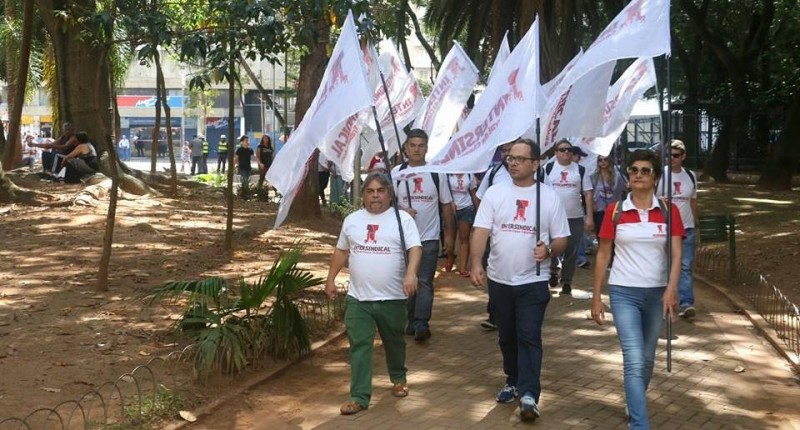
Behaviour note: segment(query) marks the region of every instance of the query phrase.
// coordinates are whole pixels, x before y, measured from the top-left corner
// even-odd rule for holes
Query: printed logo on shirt
[[[464,181],[463,180],[463,176],[457,178],[458,182],[458,187],[457,185],[458,190],[462,190],[464,189],[463,185]]]
[[[563,171],[559,173],[561,177],[560,179],[560,183],[567,183],[568,181],[568,176],[569,172],[567,171]]]
[[[516,213],[514,219],[514,221],[520,220],[527,221],[525,214],[527,208],[529,204],[529,200],[521,200],[517,199],[516,202]]]
[[[683,193],[681,191],[682,186],[682,182],[678,181],[677,182],[673,182],[674,186],[674,194],[678,195]]]
[[[376,240],[376,233],[379,229],[380,225],[369,224],[367,226],[366,224],[367,235],[365,240],[364,243],[377,243]]]
[[[667,236],[664,230],[665,228],[665,224],[656,224],[657,229],[657,233],[654,234],[653,237],[658,238],[664,238]]]
[[[424,179],[420,177],[417,177],[413,178],[414,188],[413,193],[422,193],[423,191],[422,186],[423,180]]]

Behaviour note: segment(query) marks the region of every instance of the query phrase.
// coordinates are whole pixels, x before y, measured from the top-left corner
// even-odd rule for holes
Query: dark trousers
[[[196,171],[199,175],[199,173],[203,173],[202,168],[202,156],[192,156],[192,160],[191,169],[190,171],[191,175],[195,175]]]
[[[220,172],[224,173],[226,170],[228,157],[228,153],[229,152],[225,151],[223,152],[219,152],[218,157],[217,172],[219,173]]]
[[[329,181],[330,176],[330,172],[326,171],[318,171],[318,184],[319,196],[323,205],[326,205],[325,189],[327,188]]]
[[[488,284],[494,317],[498,328],[499,343],[503,359],[503,367],[507,377],[506,384],[517,386],[521,396],[529,392],[538,404],[541,391],[541,369],[543,353],[542,340],[542,327],[546,309],[551,297],[547,281],[518,285],[504,285],[489,279]]]
[[[201,169],[200,173],[207,174],[208,172],[208,163],[207,165],[208,154],[206,153],[204,153],[202,157],[201,168]]]

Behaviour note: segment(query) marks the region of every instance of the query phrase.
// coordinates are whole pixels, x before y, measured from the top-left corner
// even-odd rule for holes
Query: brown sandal
[[[349,402],[340,407],[340,413],[343,415],[352,415],[367,409],[365,406],[363,406],[356,402]]]
[[[392,396],[402,398],[408,396],[409,392],[407,385],[404,383],[395,383],[391,391],[392,392]]]

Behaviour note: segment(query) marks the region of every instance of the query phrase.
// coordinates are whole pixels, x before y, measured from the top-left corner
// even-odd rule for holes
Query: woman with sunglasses
[[[597,156],[597,169],[590,177],[594,190],[593,196],[594,206],[594,211],[593,215],[596,231],[600,231],[603,219],[607,208],[614,202],[620,201],[626,189],[627,185],[624,177],[609,157]]]
[[[675,205],[667,206],[655,196],[654,191],[662,170],[658,155],[646,150],[636,150],[628,160],[627,169],[631,191],[626,199],[608,206],[599,235],[600,245],[597,255],[591,312],[593,320],[599,324],[604,323],[604,306],[601,300],[601,289],[614,245],[615,259],[608,279],[611,308],[623,355],[624,385],[630,429],[650,429],[646,403],[646,394],[653,372],[656,347],[664,318],[675,319],[681,263],[681,242],[684,230],[679,211]],[[667,234],[667,218],[671,213],[672,219],[672,230]],[[671,240],[671,260],[668,259],[666,241]]]

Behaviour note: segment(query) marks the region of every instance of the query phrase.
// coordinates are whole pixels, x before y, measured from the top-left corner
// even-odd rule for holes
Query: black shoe
[[[497,327],[495,323],[491,319],[487,319],[483,321],[481,321],[480,326],[485,329],[490,330],[497,330]]]
[[[550,288],[554,288],[559,284],[559,280],[557,275],[553,274],[552,273],[549,279],[549,284]]]
[[[560,294],[560,295],[565,296],[571,296],[571,290],[572,292],[571,285],[569,284],[563,284]]]
[[[430,338],[431,336],[431,331],[427,328],[420,328],[415,331],[414,336],[414,340],[417,342],[423,342]]]

